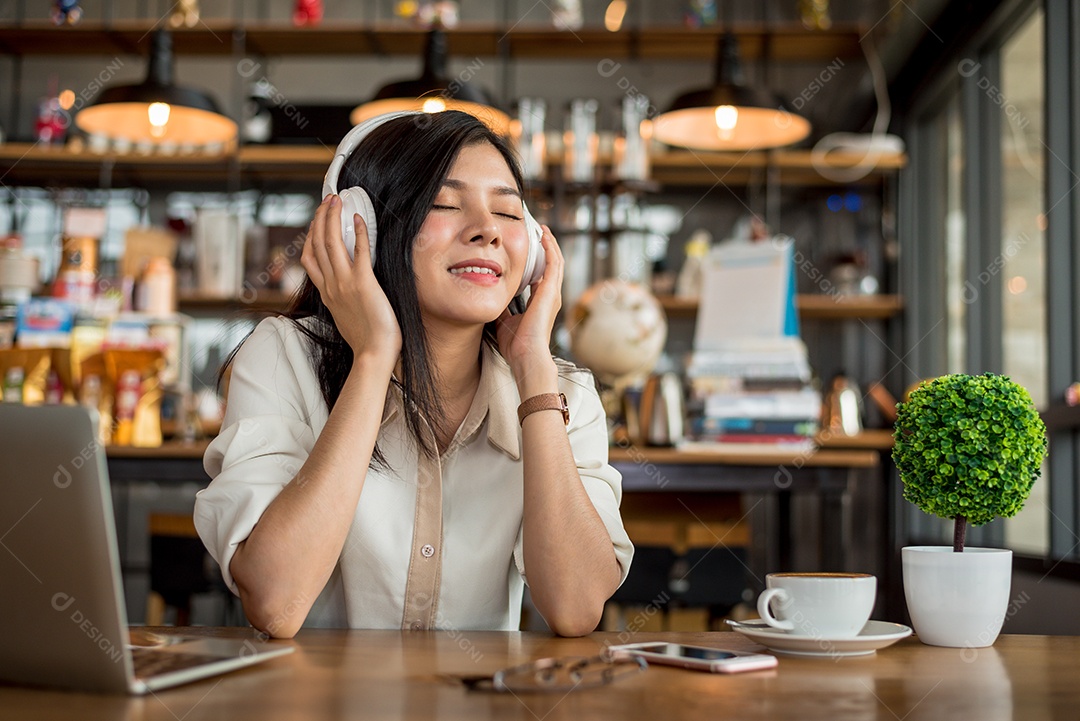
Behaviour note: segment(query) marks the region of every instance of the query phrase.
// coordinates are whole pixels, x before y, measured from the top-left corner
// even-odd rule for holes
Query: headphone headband
[[[352,128],[343,138],[334,152],[334,157],[324,177],[322,193],[323,198],[339,191],[338,182],[339,176],[345,162],[361,143],[374,129],[391,120],[401,117],[417,115],[421,115],[422,111],[398,111],[377,116],[369,119]]]

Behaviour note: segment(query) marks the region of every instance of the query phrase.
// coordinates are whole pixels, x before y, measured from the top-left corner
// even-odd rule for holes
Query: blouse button
[[[430,544],[424,544],[421,549],[421,553],[425,558],[429,558],[433,556],[435,552],[435,548]]]
[[[413,622],[412,622],[410,627],[412,631],[420,631],[424,630],[424,623],[418,620]]]

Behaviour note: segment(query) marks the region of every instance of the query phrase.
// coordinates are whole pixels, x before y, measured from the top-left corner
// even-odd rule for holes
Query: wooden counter
[[[780,451],[768,448],[738,451],[703,449],[687,450],[626,445],[611,447],[610,462],[621,474],[624,494],[662,495],[692,522],[703,524],[718,520],[710,516],[720,495],[741,505],[752,534],[750,547],[751,567],[759,578],[766,572],[783,568],[806,570],[866,570],[851,556],[856,547],[849,496],[861,472],[878,466],[880,438],[866,437],[871,440],[855,440],[856,448],[820,448],[807,451]],[[209,439],[193,443],[169,442],[157,448],[111,447],[107,449],[110,478],[116,486],[146,482],[168,484],[193,483],[204,487],[210,480],[203,469],[202,458]],[[803,509],[801,521],[791,509],[791,496]],[[118,502],[118,517],[127,520],[127,508]],[[625,504],[632,517],[641,504],[629,502]]]

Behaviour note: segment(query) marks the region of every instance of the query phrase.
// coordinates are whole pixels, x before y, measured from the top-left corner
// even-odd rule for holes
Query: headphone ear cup
[[[347,251],[351,260],[355,260],[354,255],[354,249],[356,244],[355,229],[353,218],[355,214],[359,214],[366,224],[372,265],[374,266],[377,230],[377,225],[374,207],[370,197],[364,189],[359,186],[356,186],[343,190],[338,194],[342,202],[341,221],[342,237]]]
[[[522,294],[531,284],[540,280],[543,276],[546,263],[544,251],[541,242],[543,230],[539,224],[523,204],[524,218],[529,241],[527,257],[521,283],[516,295]]]

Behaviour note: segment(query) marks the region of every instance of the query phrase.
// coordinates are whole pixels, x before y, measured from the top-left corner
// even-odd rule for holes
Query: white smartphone
[[[770,655],[664,642],[645,642],[608,647],[606,653],[613,659],[635,656],[646,659],[650,663],[665,664],[715,673],[735,673],[773,668],[777,666],[777,658]]]

